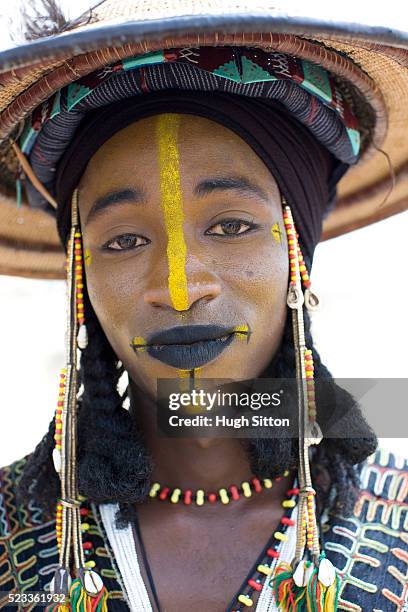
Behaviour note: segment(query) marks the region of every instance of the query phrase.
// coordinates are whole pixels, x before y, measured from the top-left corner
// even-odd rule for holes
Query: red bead
[[[215,493],[209,493],[208,496],[208,501],[211,503],[215,503],[217,499],[217,497]]]
[[[286,493],[287,496],[299,495],[299,488],[292,488],[294,489],[289,489]]]
[[[93,548],[93,544],[89,541],[85,541],[87,542],[83,542],[83,548],[86,550],[92,549]]]
[[[237,487],[235,485],[231,485],[229,488],[231,492],[232,499],[234,500],[238,500],[240,497]]]
[[[279,556],[279,552],[271,548],[269,548],[266,552],[268,556],[274,558],[278,558]]]
[[[187,489],[184,494],[184,502],[186,505],[190,505],[192,500],[192,491],[189,489]]]
[[[284,525],[292,526],[295,525],[295,521],[286,517],[282,517],[281,519],[281,523]]]
[[[87,516],[89,513],[89,509],[85,508],[81,508],[80,511],[80,515],[83,516]]]
[[[248,579],[248,584],[254,589],[257,591],[261,591],[262,589],[262,584],[256,582],[255,580],[251,579],[249,581]]]
[[[161,500],[165,500],[168,495],[169,491],[170,491],[169,487],[164,487],[160,493],[159,495],[159,499]]]
[[[262,491],[262,487],[260,482],[259,479],[255,478],[253,478],[252,481],[255,491],[258,493]]]

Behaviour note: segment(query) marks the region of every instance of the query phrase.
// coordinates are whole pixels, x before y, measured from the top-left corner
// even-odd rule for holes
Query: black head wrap
[[[140,119],[163,113],[177,113],[201,116],[219,123],[239,135],[260,157],[273,175],[283,196],[291,207],[306,263],[311,266],[314,249],[321,236],[323,218],[327,213],[334,197],[336,183],[348,167],[335,159],[315,138],[306,127],[299,122],[280,104],[274,101],[256,99],[243,96],[216,92],[209,94],[200,92],[166,91],[152,94],[141,99],[132,98],[109,105],[88,114],[85,122],[80,125],[71,143],[58,165],[56,181],[56,194],[59,207],[57,218],[58,229],[62,242],[66,244],[70,226],[70,200],[90,159],[103,144],[117,132]]]

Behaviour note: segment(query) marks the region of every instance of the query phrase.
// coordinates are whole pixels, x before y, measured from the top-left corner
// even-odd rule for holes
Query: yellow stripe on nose
[[[183,230],[183,219],[184,221],[180,178],[179,155],[177,144],[177,138],[180,121],[180,116],[176,114],[163,114],[158,116],[156,130],[159,152],[160,176],[161,205],[163,210],[168,242],[167,243],[167,255],[169,271],[168,283],[171,300],[174,308],[179,311],[188,309],[188,294],[186,272],[186,247]]]

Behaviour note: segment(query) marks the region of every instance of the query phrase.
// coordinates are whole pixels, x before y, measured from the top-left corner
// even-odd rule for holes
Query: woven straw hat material
[[[408,95],[408,53],[406,40],[389,31],[385,45],[375,31],[360,25],[357,33],[340,24],[330,23],[323,24],[299,17],[299,13],[288,14],[287,7],[261,2],[254,3],[237,0],[163,2],[159,0],[147,2],[108,0],[78,21],[79,25],[50,41],[41,41],[3,53],[4,63],[0,63],[0,135],[0,180],[3,184],[3,193],[11,197],[16,169],[14,153],[10,152],[8,137],[20,129],[21,121],[37,106],[62,87],[99,68],[126,58],[165,48],[216,45],[251,46],[287,53],[321,65],[359,94],[353,101],[359,104],[363,96],[366,105],[356,110],[367,119],[372,145],[367,147],[359,164],[351,169],[340,182],[337,206],[325,221],[323,239],[337,235],[386,217],[407,208],[408,172],[408,141],[404,136],[408,121],[408,109],[401,103]],[[63,276],[63,259],[55,266],[56,253],[49,250],[50,244],[58,244],[54,228],[49,224],[39,265],[38,242],[34,241],[35,249],[24,248],[26,267],[35,276],[40,275],[49,254],[48,275]],[[21,218],[28,226],[38,224],[38,216],[24,205],[15,211],[15,221],[0,219],[0,241],[3,250],[18,249],[21,238]],[[13,258],[0,256],[0,273],[22,274],[20,265],[13,265]],[[390,187],[390,173],[387,159],[379,148],[389,154],[396,176],[396,186],[384,205],[383,200]]]

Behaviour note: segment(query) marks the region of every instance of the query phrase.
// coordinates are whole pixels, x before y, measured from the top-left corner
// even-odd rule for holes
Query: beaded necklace
[[[295,525],[295,521],[290,516],[297,502],[297,497],[299,492],[298,488],[294,487],[286,491],[285,498],[281,503],[282,507],[284,511],[278,528],[272,535],[256,560],[247,576],[241,585],[237,595],[233,597],[230,603],[226,608],[226,612],[240,612],[246,610],[254,609],[255,604],[253,595],[258,593],[262,590],[265,580],[271,580],[274,571],[270,564],[276,563],[280,555],[279,548],[282,542],[286,542],[288,538],[286,532],[289,526]],[[146,573],[158,612],[161,612],[156,589],[144,545],[137,516],[133,523],[140,544],[140,548]]]
[[[205,493],[204,489],[197,489],[194,493],[190,488],[183,491],[179,488],[171,488],[167,486],[163,486],[156,482],[152,484],[149,494],[149,497],[163,501],[169,501],[174,504],[182,502],[186,505],[190,505],[193,503],[198,506],[203,506],[207,500],[211,505],[218,501],[225,505],[229,504],[230,500],[237,501],[242,496],[247,498],[251,497],[253,492],[260,493],[265,489],[271,489],[274,482],[279,482],[283,477],[287,477],[290,473],[287,469],[282,476],[278,476],[273,479],[259,479],[253,475],[248,481],[243,481],[239,486],[231,485],[227,488],[221,488],[216,492]]]

